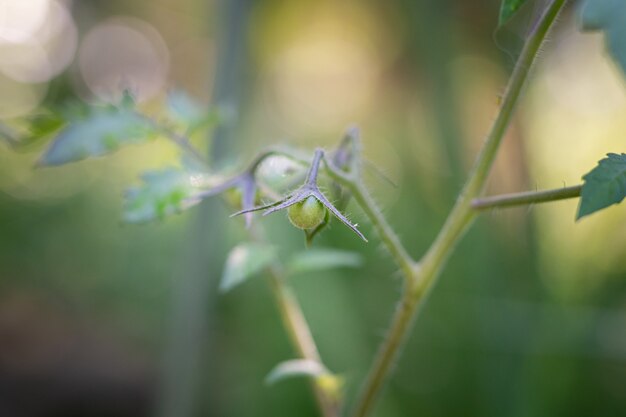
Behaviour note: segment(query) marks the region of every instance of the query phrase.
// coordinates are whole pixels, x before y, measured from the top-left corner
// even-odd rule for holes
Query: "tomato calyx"
[[[245,209],[233,214],[232,216],[250,213],[256,211],[264,210],[263,215],[267,215],[283,209],[289,209],[290,219],[296,227],[309,231],[313,231],[312,235],[318,232],[321,225],[325,225],[326,210],[332,214],[355,233],[362,239],[367,242],[365,236],[358,230],[357,226],[351,223],[325,196],[320,190],[317,181],[319,169],[324,153],[322,149],[316,149],[306,180],[302,186],[281,200],[265,205],[249,209]],[[307,234],[307,242],[309,239],[309,234]]]

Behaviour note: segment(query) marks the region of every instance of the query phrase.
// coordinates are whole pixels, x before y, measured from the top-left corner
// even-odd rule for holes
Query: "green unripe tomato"
[[[321,224],[325,217],[326,213],[326,209],[314,196],[310,196],[303,201],[302,201],[293,205],[288,208],[288,217],[290,221],[295,227],[306,230],[307,229],[312,229]]]

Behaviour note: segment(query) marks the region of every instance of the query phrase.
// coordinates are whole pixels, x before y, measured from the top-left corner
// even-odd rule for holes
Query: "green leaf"
[[[504,24],[525,4],[527,0],[502,0],[499,16],[498,26],[502,26]]]
[[[0,138],[10,145],[14,145],[16,142],[16,135],[14,131],[8,126],[2,123],[0,123]]]
[[[169,93],[167,100],[168,115],[174,122],[182,127],[186,130],[187,134],[191,134],[198,129],[211,126],[217,123],[219,118],[217,111],[207,108],[196,101],[183,91],[177,90]]]
[[[176,119],[187,124],[192,123],[204,117],[206,110],[198,103],[185,93],[179,90],[169,92],[167,99],[168,110],[169,110],[171,116]]]
[[[242,283],[268,266],[276,259],[276,251],[272,246],[258,243],[246,243],[238,245],[232,249],[228,256],[220,285],[220,291],[226,292],[238,285]]]
[[[169,215],[180,212],[196,204],[202,200],[197,196],[205,187],[208,180],[206,174],[175,168],[167,168],[162,170],[146,172],[141,177],[143,184],[139,187],[129,189],[126,193],[124,207],[124,221],[131,223],[140,223],[162,218]]]
[[[27,116],[23,118],[17,123],[13,125],[0,124],[0,138],[5,140],[10,144],[15,147],[28,145],[38,140],[49,137],[60,130],[65,125],[65,119],[58,114],[50,111],[42,111],[42,112]]]
[[[279,381],[289,378],[303,376],[307,376],[317,378],[327,375],[330,375],[329,371],[320,363],[316,361],[307,359],[298,359],[294,360],[290,360],[279,363],[268,375],[265,380],[266,385],[271,385]]]
[[[57,132],[64,126],[66,122],[64,118],[58,114],[53,112],[43,112],[29,117],[29,124],[28,129],[27,142],[35,141],[39,139],[48,137]]]
[[[593,31],[600,30],[604,31],[606,44],[609,52],[625,74],[626,76],[626,1],[622,0],[585,0],[580,11],[581,20],[583,29]]]
[[[626,195],[626,154],[621,154],[609,153],[606,158],[601,160],[595,168],[583,177],[584,182],[581,193],[581,197],[577,215],[577,219],[579,219],[614,204],[620,203]]]
[[[58,134],[49,148],[40,159],[39,164],[46,166],[60,165],[90,157],[101,156],[114,151],[125,144],[134,144],[144,142],[156,133],[155,129],[149,121],[128,108],[94,107],[88,115],[83,119],[70,124]]]
[[[291,260],[288,265],[289,272],[293,274],[307,272],[313,272],[338,268],[344,267],[351,268],[357,268],[363,265],[363,259],[361,255],[355,252],[344,251],[329,249],[309,249],[295,255]]]

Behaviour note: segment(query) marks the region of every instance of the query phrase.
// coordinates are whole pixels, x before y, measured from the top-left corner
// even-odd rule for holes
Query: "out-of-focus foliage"
[[[158,219],[162,220],[167,216],[175,213],[179,213],[186,209],[195,205],[202,200],[197,195],[206,187],[209,182],[207,174],[189,169],[179,168],[166,168],[158,171],[146,172],[141,175],[142,185],[126,190],[123,217],[126,222],[133,223],[140,223]]]
[[[620,0],[584,0],[581,11],[581,17],[583,28],[587,30],[599,30],[604,32],[605,39],[608,49],[612,57],[621,68],[626,77],[626,4]]]
[[[288,263],[287,266],[290,274],[307,273],[312,272],[317,273],[338,268],[357,268],[363,265],[363,257],[357,252],[343,251],[320,248],[311,248],[296,254]]]
[[[148,120],[142,117],[126,106],[115,107],[111,106],[104,107],[90,107],[85,119],[73,121],[55,137],[51,145],[40,160],[39,165],[59,165],[84,159],[90,157],[102,156],[118,149],[124,144],[135,144],[143,142],[156,135],[154,127]]]
[[[498,23],[500,26],[506,23],[526,2],[526,0],[502,0],[500,8],[499,21]]]
[[[242,283],[249,278],[259,273],[276,259],[276,249],[270,245],[255,243],[244,243],[238,245],[231,250],[227,258],[224,268],[224,272],[220,284],[220,291],[225,292],[229,291],[234,287]]]
[[[268,375],[265,380],[266,384],[273,384],[282,380],[299,376],[320,377],[329,374],[328,370],[318,362],[312,360],[301,359],[297,360],[291,360],[279,363]]]
[[[205,128],[213,126],[219,122],[220,118],[219,112],[216,108],[208,109],[197,102],[188,94],[180,90],[176,90],[169,93],[167,101],[168,117],[179,127],[184,128],[185,135],[191,136],[199,130]]]

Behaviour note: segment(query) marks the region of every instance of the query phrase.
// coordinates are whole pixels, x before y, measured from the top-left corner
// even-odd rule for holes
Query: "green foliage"
[[[344,267],[347,268],[357,268],[363,265],[363,257],[358,253],[354,252],[329,249],[309,249],[295,255],[291,260],[287,266],[290,273],[294,274],[298,273],[315,272]]]
[[[306,376],[317,378],[330,374],[326,368],[320,363],[316,361],[308,359],[298,359],[294,360],[290,360],[279,363],[267,376],[265,380],[266,384],[271,385],[282,380],[295,377]]]
[[[39,164],[46,166],[59,165],[92,157],[105,155],[116,150],[124,144],[134,144],[144,142],[157,133],[152,123],[147,119],[126,106],[115,107],[111,106],[93,106],[83,119],[71,123],[56,136],[52,144],[40,159]]]
[[[581,18],[583,29],[588,30],[602,30],[605,35],[605,40],[609,51],[611,55],[621,68],[626,75],[626,2],[622,0],[585,0],[581,9]]]
[[[525,4],[527,0],[502,0],[499,16],[498,26],[502,26],[504,24]]]
[[[16,127],[0,123],[0,139],[4,140],[13,147],[19,147],[28,145],[41,139],[47,138],[60,130],[65,124],[65,118],[56,112],[48,111],[42,111],[24,118],[19,125],[23,125]]]
[[[167,99],[167,103],[168,117],[175,123],[185,129],[187,134],[189,135],[201,128],[212,126],[219,122],[219,115],[217,110],[210,110],[196,101],[186,93],[180,90],[176,90],[169,93]]]
[[[272,246],[258,243],[246,243],[238,245],[232,249],[228,255],[220,285],[220,291],[225,292],[229,291],[236,286],[242,283],[262,270],[270,265],[276,258],[276,250]]]
[[[20,141],[22,142],[29,143],[40,139],[49,137],[59,131],[66,123],[65,118],[61,115],[57,113],[49,111],[45,111],[29,117],[28,130],[27,135]]]
[[[581,198],[577,216],[578,219],[614,204],[620,203],[626,195],[626,154],[619,154],[609,153],[606,158],[601,160],[595,168],[583,177],[584,183],[581,194]]]
[[[201,200],[199,194],[208,181],[208,175],[201,173],[179,168],[167,168],[162,170],[146,172],[141,177],[143,183],[141,186],[129,189],[126,194],[124,208],[124,221],[132,223],[140,223],[162,218],[166,216],[179,212],[196,204]]]
[[[0,123],[0,139],[11,145],[15,144],[15,132],[8,126],[2,123]]]

